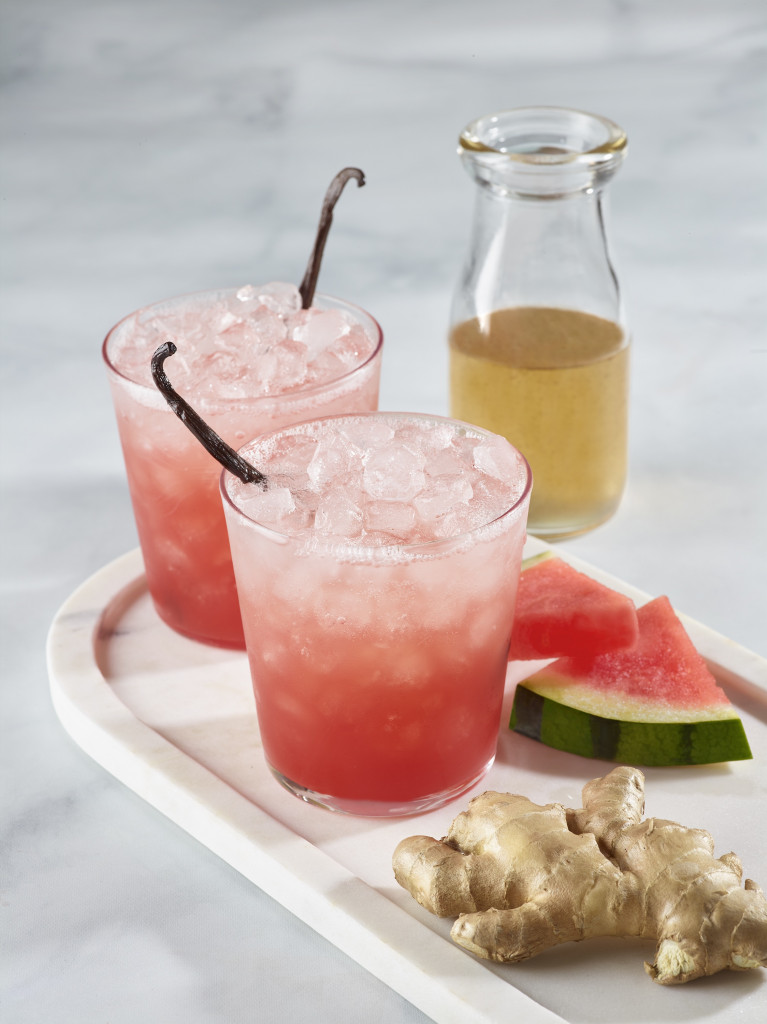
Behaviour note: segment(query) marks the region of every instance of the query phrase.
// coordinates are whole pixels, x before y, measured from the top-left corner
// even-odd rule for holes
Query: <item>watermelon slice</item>
[[[509,656],[509,660],[527,660],[569,656],[585,657],[631,646],[636,642],[638,634],[637,615],[633,600],[580,572],[549,551],[524,561],[520,578]]]
[[[585,756],[635,765],[658,766],[713,763],[752,757],[740,718],[692,643],[666,597],[659,597],[638,609],[639,637],[634,648],[597,655],[590,659],[559,659],[517,686],[510,723],[512,729],[555,748]]]

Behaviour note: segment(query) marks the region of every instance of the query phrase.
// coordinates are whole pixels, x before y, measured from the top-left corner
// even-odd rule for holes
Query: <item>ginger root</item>
[[[644,820],[644,775],[634,768],[619,767],[583,787],[583,809],[566,809],[560,804],[537,805],[523,796],[486,792],[471,801],[467,810],[455,819],[443,841],[423,836],[408,837],[397,846],[392,860],[396,879],[421,905],[438,916],[459,916],[450,933],[455,942],[482,958],[511,963],[530,958],[559,943],[601,936],[636,936],[656,940],[655,960],[644,967],[658,984],[679,984],[726,969],[741,970],[767,966],[767,902],[760,888],[748,878],[741,887],[742,865],[733,852],[714,859],[712,837],[705,831],[654,818]]]

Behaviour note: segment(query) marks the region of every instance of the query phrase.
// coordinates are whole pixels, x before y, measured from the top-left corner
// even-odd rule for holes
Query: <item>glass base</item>
[[[218,637],[211,637],[183,628],[168,618],[153,599],[153,605],[160,619],[174,632],[186,638],[202,644],[227,650],[246,651],[244,637],[233,639],[222,639]]]
[[[448,803],[465,793],[479,782],[487,774],[495,759],[495,754],[474,777],[448,789],[409,801],[384,801],[351,799],[318,793],[294,782],[269,765],[270,770],[278,782],[295,796],[304,801],[337,813],[374,818],[389,818],[413,816],[431,811]]]
[[[554,522],[545,522],[537,523],[533,520],[528,519],[527,533],[547,542],[555,542],[579,536],[589,532],[601,526],[610,520],[617,511],[617,507],[598,519],[580,523]]]

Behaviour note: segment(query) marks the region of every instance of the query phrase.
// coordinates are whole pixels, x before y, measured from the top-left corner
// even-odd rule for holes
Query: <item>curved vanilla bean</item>
[[[151,369],[153,380],[172,410],[212,456],[226,469],[246,483],[258,483],[265,490],[268,485],[267,478],[226,443],[173,388],[164,370],[164,361],[178,350],[174,342],[166,341],[152,354]]]
[[[331,182],[327,190],[323,203],[315,243],[303,279],[299,288],[302,301],[302,308],[309,308],[313,300],[325,245],[332,222],[333,210],[346,184],[351,178],[355,178],[359,187],[364,186],[365,182],[364,174],[359,168],[347,167],[340,171]]]

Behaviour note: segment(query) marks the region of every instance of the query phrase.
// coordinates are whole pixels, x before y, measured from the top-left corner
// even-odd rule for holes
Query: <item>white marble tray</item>
[[[392,879],[390,856],[400,838],[418,833],[440,836],[473,793],[446,808],[406,820],[380,822],[335,815],[299,801],[281,788],[264,767],[245,655],[205,647],[176,635],[158,620],[147,595],[140,553],[136,550],[110,564],[83,584],[63,605],[49,630],[48,657],[52,696],[58,716],[74,740],[97,762],[308,924],[440,1024],[488,1024],[511,1020],[540,1024],[564,1020],[576,1024],[678,1024],[685,1021],[762,1023],[767,997],[766,972],[727,973],[671,989],[654,985],[642,969],[651,947],[632,940],[569,944],[521,965],[490,965],[464,952],[449,941],[449,923],[426,914]],[[706,828],[713,833],[718,854],[734,849],[741,857],[747,874],[764,884],[767,810],[767,661],[685,618],[691,636],[742,713],[755,760],[728,765],[647,770],[647,814]],[[502,727],[496,764],[476,792],[489,788],[523,793],[540,803],[555,801],[579,807],[581,785],[612,767],[549,749]],[[574,564],[642,602],[648,597],[558,550]],[[506,723],[514,685],[523,673],[510,666],[504,717]],[[526,555],[545,547],[530,539]]]

